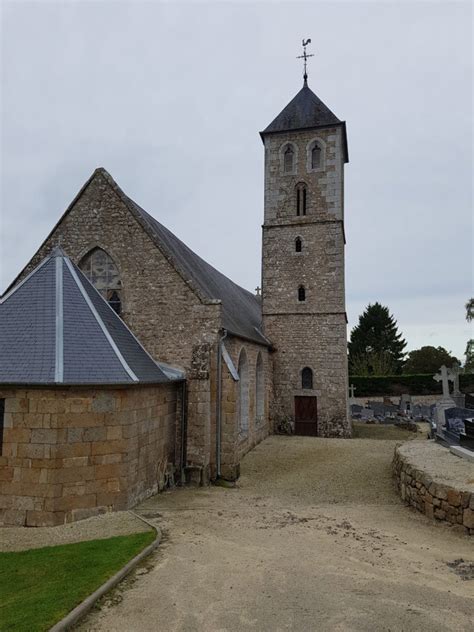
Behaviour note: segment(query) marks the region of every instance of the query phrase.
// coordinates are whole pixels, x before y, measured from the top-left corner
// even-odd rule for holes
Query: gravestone
[[[366,421],[374,419],[374,412],[372,409],[368,408],[364,408],[360,411],[361,419]]]
[[[435,411],[436,435],[442,439],[443,439],[443,430],[446,420],[445,415],[445,411],[456,406],[450,395],[449,390],[449,381],[453,381],[454,377],[451,371],[447,369],[445,365],[440,368],[440,372],[433,377],[434,381],[442,382],[443,395],[441,400],[436,404]]]
[[[409,394],[402,394],[400,400],[399,406],[399,410],[407,414],[411,414],[412,408],[412,404],[411,395]]]
[[[454,363],[451,369],[451,371],[453,378],[453,387],[452,398],[455,403],[457,407],[464,408],[465,406],[465,395],[460,391],[459,384],[460,367],[459,363]]]
[[[361,414],[360,414],[363,408],[361,405],[355,404],[350,405],[351,417],[355,419],[359,419],[361,418]]]
[[[474,418],[472,417],[467,419],[464,419],[464,423],[465,431],[464,435],[460,435],[460,446],[474,452]]]

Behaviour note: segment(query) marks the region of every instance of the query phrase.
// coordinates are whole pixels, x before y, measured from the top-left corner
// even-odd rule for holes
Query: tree
[[[466,360],[464,366],[464,373],[474,373],[474,339],[470,339],[467,343],[465,353]]]
[[[359,324],[352,329],[349,345],[349,370],[352,375],[387,375],[401,372],[406,342],[397,329],[397,322],[390,314],[388,308],[377,302],[373,305],[369,304],[359,319]]]
[[[430,346],[424,346],[419,349],[409,352],[406,362],[403,369],[403,374],[411,374],[430,373],[435,374],[443,364],[448,367],[459,361],[453,356],[447,350],[440,346],[436,347]]]
[[[474,298],[470,298],[465,305],[466,311],[466,320],[469,322],[473,320],[474,318]]]
[[[467,343],[465,353],[466,358],[464,368],[465,373],[474,373],[474,340],[472,337]],[[466,310],[466,321],[471,322],[474,318],[474,298],[470,298],[467,302],[465,306]]]

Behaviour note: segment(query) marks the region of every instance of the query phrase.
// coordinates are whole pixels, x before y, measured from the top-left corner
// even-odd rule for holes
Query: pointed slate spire
[[[308,86],[307,81],[305,77],[303,87],[272,122],[261,133],[262,137],[267,134],[312,128],[323,127],[334,125],[339,125],[342,123],[336,116],[319,98]]]

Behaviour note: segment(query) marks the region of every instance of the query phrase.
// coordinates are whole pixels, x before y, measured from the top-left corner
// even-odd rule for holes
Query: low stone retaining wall
[[[474,464],[453,455],[445,448],[431,441],[411,441],[396,447],[393,462],[394,475],[402,498],[405,502],[430,518],[451,523],[467,534],[474,535]]]

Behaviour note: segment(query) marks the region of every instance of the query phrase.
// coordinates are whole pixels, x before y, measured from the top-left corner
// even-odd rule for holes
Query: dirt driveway
[[[184,632],[251,631],[403,631],[474,630],[474,621],[474,549],[474,542],[444,526],[436,525],[401,504],[392,484],[390,467],[395,441],[360,439],[346,440],[273,436],[258,446],[244,461],[238,488],[185,489],[162,494],[144,503],[138,511],[161,526],[166,537],[156,556],[82,624],[79,630]]]

